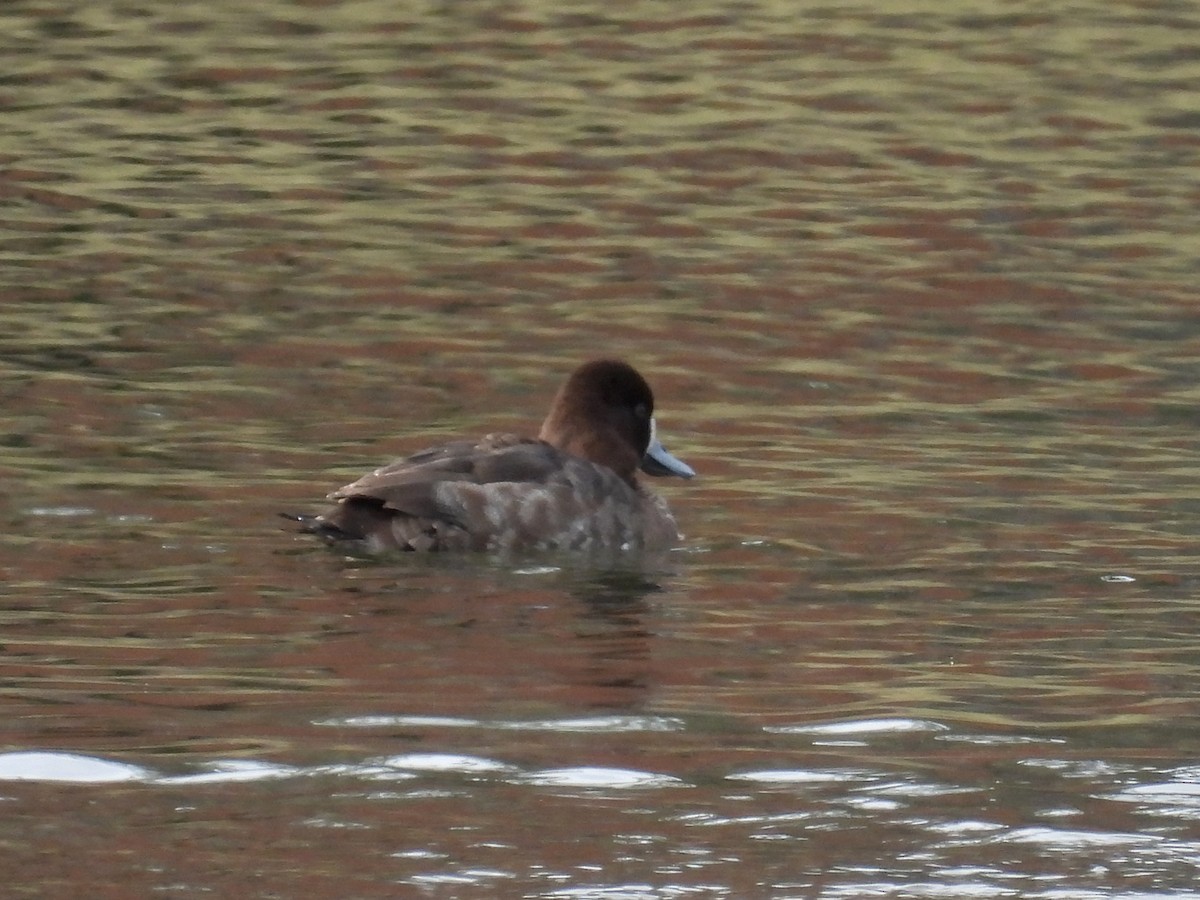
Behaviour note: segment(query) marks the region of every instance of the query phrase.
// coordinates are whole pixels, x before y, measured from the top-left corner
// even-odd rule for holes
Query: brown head
[[[687,478],[695,474],[690,468],[666,452],[655,436],[653,394],[643,377],[630,364],[615,360],[596,360],[584,364],[573,372],[557,393],[539,434],[540,439],[568,453],[608,467],[629,483],[634,483],[636,471],[640,468],[652,475],[672,474]]]

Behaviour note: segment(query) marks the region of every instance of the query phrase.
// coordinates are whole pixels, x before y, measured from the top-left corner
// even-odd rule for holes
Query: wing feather
[[[459,441],[422,451],[386,465],[331,493],[329,499],[347,501],[366,501],[400,513],[422,519],[455,518],[453,512],[438,501],[436,487],[446,482],[466,482],[478,485],[505,483],[543,484],[562,471],[567,455],[544,442],[511,435],[489,435],[479,441]]]

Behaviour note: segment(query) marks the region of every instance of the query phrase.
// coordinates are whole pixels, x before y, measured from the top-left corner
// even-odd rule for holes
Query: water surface
[[[884,5],[491,3],[304,2],[50,5],[16,0],[0,8],[0,292],[2,684],[0,852],[12,896],[347,897],[743,898],[980,897],[1117,898],[1191,896],[1200,873],[1196,444],[1198,155],[1196,11],[1189,3]],[[663,437],[702,477],[664,486],[688,537],[675,553],[608,564],[555,556],[516,560],[347,559],[290,533],[276,512],[313,509],[325,492],[384,460],[454,434],[536,426],[561,377],[581,359],[605,353],[632,359],[655,385]]]

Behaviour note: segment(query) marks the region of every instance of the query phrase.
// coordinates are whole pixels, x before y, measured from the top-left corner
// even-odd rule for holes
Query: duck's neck
[[[617,436],[598,431],[593,427],[577,427],[566,417],[557,418],[551,417],[544,422],[538,438],[564,452],[611,469],[620,477],[632,486],[636,486],[636,472],[639,461],[631,450],[626,452],[621,441]]]

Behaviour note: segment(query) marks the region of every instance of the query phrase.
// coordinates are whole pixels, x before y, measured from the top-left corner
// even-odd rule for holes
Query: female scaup
[[[435,447],[389,464],[328,495],[337,504],[320,514],[294,517],[309,531],[333,542],[356,541],[375,551],[497,550],[667,548],[681,538],[665,501],[643,487],[635,477],[638,469],[650,475],[692,478],[695,471],[668,453],[656,437],[653,395],[647,383],[633,367],[622,361],[596,359],[577,368],[558,391],[536,440],[512,434],[490,434],[479,440],[461,440]]]

